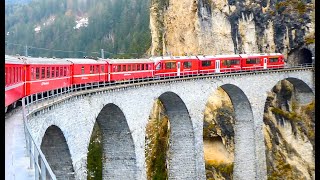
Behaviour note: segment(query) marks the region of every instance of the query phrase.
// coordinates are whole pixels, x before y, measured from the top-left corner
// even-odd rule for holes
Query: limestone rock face
[[[314,44],[314,1],[308,0],[303,1],[293,0],[286,0],[279,2],[271,0],[241,0],[237,1],[233,0],[181,0],[177,1],[161,0],[152,0],[150,10],[150,27],[152,36],[151,55],[175,55],[198,54],[215,54],[260,53],[278,52],[283,53],[286,57],[294,50],[310,44]]]
[[[315,130],[314,107],[314,100],[308,104],[301,104],[297,101],[295,92],[293,86],[289,82],[284,80],[284,81],[278,83],[268,95],[265,108],[264,117],[264,133],[266,149],[266,155],[268,179],[315,179],[315,165],[314,134]]]

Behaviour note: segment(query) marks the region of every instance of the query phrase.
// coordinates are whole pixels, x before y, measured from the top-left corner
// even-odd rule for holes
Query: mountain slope
[[[100,56],[100,48],[105,50],[105,57],[140,57],[149,49],[151,42],[151,38],[149,26],[149,0],[58,0],[34,0],[27,4],[6,5],[5,20],[5,28],[7,45],[6,46],[6,53],[11,54],[24,54],[25,47],[13,44],[29,45],[28,55],[33,56],[79,57],[86,56]],[[52,51],[47,49],[56,49],[64,51]],[[45,49],[37,49],[31,47],[40,47]]]

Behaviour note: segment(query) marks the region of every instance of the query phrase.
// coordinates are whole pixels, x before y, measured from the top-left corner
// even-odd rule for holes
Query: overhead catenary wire
[[[8,45],[13,45],[23,47],[27,47],[26,50],[29,49],[43,50],[47,51],[56,52],[75,53],[92,54],[99,54],[99,52],[94,52],[78,51],[65,50],[57,49],[52,49],[40,47],[30,46],[16,43],[12,43],[7,41],[5,41],[5,44]],[[118,55],[129,54],[136,55],[139,53],[128,53],[122,52],[114,53],[106,51],[102,51],[105,53],[112,55],[112,54],[114,55]]]

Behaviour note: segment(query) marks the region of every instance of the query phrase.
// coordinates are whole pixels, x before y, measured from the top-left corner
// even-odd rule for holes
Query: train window
[[[40,77],[40,68],[38,67],[36,67],[36,79],[39,79]]]
[[[59,67],[56,67],[56,77],[59,77]]]
[[[162,69],[161,64],[162,63],[158,63],[156,67],[156,70],[158,70]]]
[[[136,69],[136,64],[133,64],[132,67],[132,71],[135,71]]]
[[[64,75],[66,78],[67,74],[67,67],[63,67],[64,71]]]
[[[183,64],[185,69],[186,68],[191,68],[192,67],[192,63],[189,61],[188,62],[184,62]]]
[[[81,68],[81,74],[84,74],[85,73],[85,69],[83,65]]]
[[[211,61],[202,61],[202,67],[212,66],[211,65]]]
[[[10,84],[14,83],[13,82],[13,67],[11,67],[10,66],[9,71],[10,77],[9,75],[10,80]]]
[[[49,78],[50,78],[50,67],[47,67],[47,72],[46,77]]]
[[[18,67],[16,68],[17,72],[17,82],[21,81],[20,80],[19,77],[20,79],[20,75],[19,71],[20,67]]]
[[[16,70],[17,70],[16,73],[16,82],[19,82],[20,81],[19,78],[20,73],[19,72],[20,67],[17,67]]]
[[[17,82],[20,82],[20,67],[18,67],[17,70]]]
[[[17,81],[17,67],[14,67],[14,83],[18,82]]]
[[[101,68],[101,73],[104,73],[104,65],[102,65]]]
[[[96,73],[99,73],[99,65],[96,65]]]
[[[6,86],[7,78],[6,80],[7,76],[7,68],[5,66],[5,84]]]
[[[17,70],[16,72],[16,67],[13,67],[13,75],[14,79],[13,77],[13,83],[16,83],[16,78],[17,80],[16,74]]]
[[[15,83],[15,69],[16,68],[12,67],[12,83]]]
[[[55,67],[51,67],[51,77],[54,78],[55,76]]]
[[[41,70],[41,78],[45,78],[45,67],[42,67]]]
[[[63,77],[63,67],[60,67],[60,77]]]
[[[248,59],[246,60],[246,64],[259,64],[260,63],[260,59],[258,58],[254,58],[256,59]]]
[[[11,67],[11,83],[14,83],[14,69],[15,68]]]
[[[92,69],[95,67],[91,66],[90,67],[90,74],[92,74],[94,70]]]
[[[11,76],[12,74],[11,79],[12,77],[11,82],[12,83],[16,82],[15,81],[14,67],[12,67],[11,70]]]
[[[140,64],[137,64],[137,69],[139,72],[140,68]]]
[[[30,77],[32,81],[34,78],[34,68],[32,66],[31,68]]]
[[[17,67],[15,68],[16,72],[16,82],[19,82],[19,67]]]
[[[10,68],[8,66],[7,71],[7,84],[10,84]]]
[[[16,70],[16,82],[19,82],[19,67],[17,67]]]
[[[148,70],[148,66],[150,65],[146,64],[145,68],[147,69],[145,70]]]
[[[240,64],[240,60],[224,60],[223,63],[223,65],[227,66],[236,65]]]
[[[121,65],[118,65],[117,70],[117,72],[120,72],[121,70]]]
[[[144,70],[144,64],[141,64],[141,70]]]
[[[123,71],[126,71],[126,65],[121,66],[123,67]]]
[[[269,61],[270,63],[274,63],[278,62],[278,58],[270,58]]]
[[[128,65],[128,69],[126,70],[131,71],[131,65]]]
[[[7,78],[6,80],[7,76],[7,67],[5,67],[5,86],[7,83]]]
[[[165,63],[165,68],[168,69],[175,69],[176,67],[176,63],[174,62],[169,62]]]

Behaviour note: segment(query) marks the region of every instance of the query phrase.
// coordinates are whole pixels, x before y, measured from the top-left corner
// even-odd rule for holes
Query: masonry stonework
[[[299,83],[303,82],[314,92],[313,70],[302,70],[298,71],[269,73],[225,76],[210,78],[202,78],[190,80],[179,80],[171,82],[154,83],[146,85],[139,85],[126,88],[122,88],[84,96],[74,97],[46,112],[30,117],[28,121],[31,132],[39,147],[48,127],[54,125],[60,128],[65,138],[69,148],[76,179],[86,179],[86,162],[89,143],[93,128],[99,114],[104,107],[109,104],[115,104],[122,112],[128,127],[125,132],[131,134],[133,144],[127,143],[133,149],[136,159],[125,166],[119,168],[128,168],[135,173],[135,179],[146,179],[145,149],[145,131],[149,116],[155,100],[160,97],[169,115],[173,117],[175,136],[169,136],[176,139],[169,140],[173,143],[169,152],[173,153],[171,162],[174,167],[170,170],[169,164],[169,179],[184,179],[188,177],[192,179],[205,179],[205,167],[203,153],[203,114],[208,97],[220,86],[228,93],[234,105],[236,114],[235,136],[235,156],[234,179],[267,179],[264,138],[262,133],[263,117],[263,111],[268,91],[270,91],[277,82],[289,78],[293,78]],[[122,135],[117,141],[129,142],[129,136]],[[172,93],[176,95],[169,98],[161,98],[167,93]],[[172,97],[176,97],[177,103],[172,102]],[[188,162],[186,166],[178,161]],[[187,140],[186,144],[180,141]],[[180,106],[172,106],[178,103]],[[183,110],[183,103],[186,108]],[[132,166],[132,162],[137,163]]]

